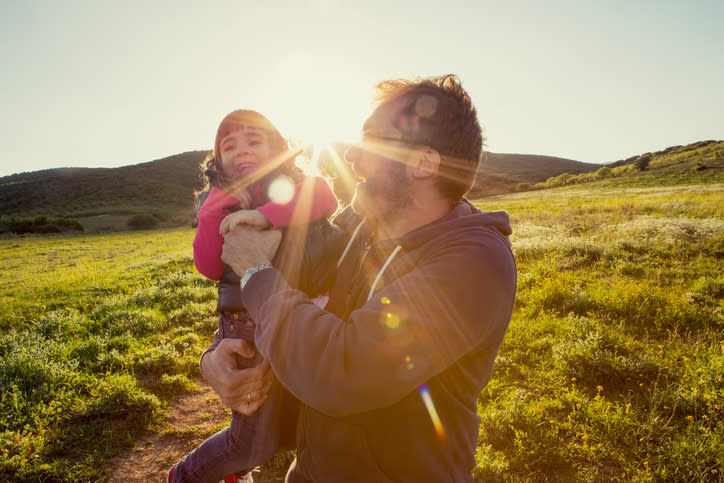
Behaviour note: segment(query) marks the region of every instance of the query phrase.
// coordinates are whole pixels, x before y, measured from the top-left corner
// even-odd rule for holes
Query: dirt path
[[[217,395],[203,380],[197,380],[198,391],[181,397],[172,404],[162,429],[138,441],[133,449],[110,460],[109,464],[113,469],[108,481],[115,483],[130,482],[155,483],[163,481],[170,466],[205,439],[226,425],[230,416]],[[262,467],[261,472],[254,474],[255,482],[268,483],[283,481],[283,474],[277,469],[266,469]]]

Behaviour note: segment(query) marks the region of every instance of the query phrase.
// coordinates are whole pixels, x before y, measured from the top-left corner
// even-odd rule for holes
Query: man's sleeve
[[[444,370],[468,352],[487,343],[498,346],[501,332],[510,321],[515,291],[515,265],[509,249],[496,237],[490,236],[470,242],[454,243],[432,255],[407,274],[386,285],[346,321],[320,309],[304,294],[289,287],[277,270],[265,270],[253,276],[242,292],[243,302],[256,322],[256,346],[268,360],[281,383],[303,402],[330,416],[343,416],[394,404],[425,381]]]

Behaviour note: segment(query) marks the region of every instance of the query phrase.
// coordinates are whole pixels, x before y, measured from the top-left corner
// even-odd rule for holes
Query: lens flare
[[[391,303],[391,301],[388,297],[384,296],[382,297],[381,298],[381,303],[387,305]]]
[[[431,397],[429,389],[427,385],[424,384],[418,387],[418,391],[430,416],[437,435],[441,442],[445,443],[447,440],[446,434],[444,428],[438,415]]]
[[[385,324],[386,324],[388,328],[394,329],[400,326],[400,317],[395,314],[391,312],[387,312],[385,316]]]
[[[270,183],[268,190],[268,195],[270,200],[278,204],[286,204],[290,202],[294,195],[294,182],[287,176],[282,175],[278,177]]]
[[[405,357],[406,368],[409,370],[415,369],[414,368],[415,366],[411,359],[411,358],[409,355]]]

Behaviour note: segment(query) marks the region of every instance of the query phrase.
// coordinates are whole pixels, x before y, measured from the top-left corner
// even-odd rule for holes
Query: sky
[[[68,0],[64,1],[0,0],[0,176],[57,167],[116,167],[154,160],[187,151],[212,149],[217,124],[230,110],[252,108],[268,116],[288,137],[316,143],[355,140],[368,113],[374,85],[381,80],[457,74],[473,100],[491,152],[551,155],[591,163],[607,163],[671,146],[724,137],[724,4],[721,0],[659,1],[520,0],[370,1],[299,0],[239,1]]]

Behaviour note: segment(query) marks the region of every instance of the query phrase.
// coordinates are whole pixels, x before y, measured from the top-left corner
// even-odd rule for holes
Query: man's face
[[[356,186],[352,206],[353,210],[362,216],[378,219],[389,219],[406,207],[410,201],[412,179],[407,167],[410,157],[410,150],[401,140],[403,135],[389,122],[394,112],[394,107],[382,105],[376,110],[364,124],[361,142],[345,151],[345,159],[352,165],[354,172],[363,180]]]

